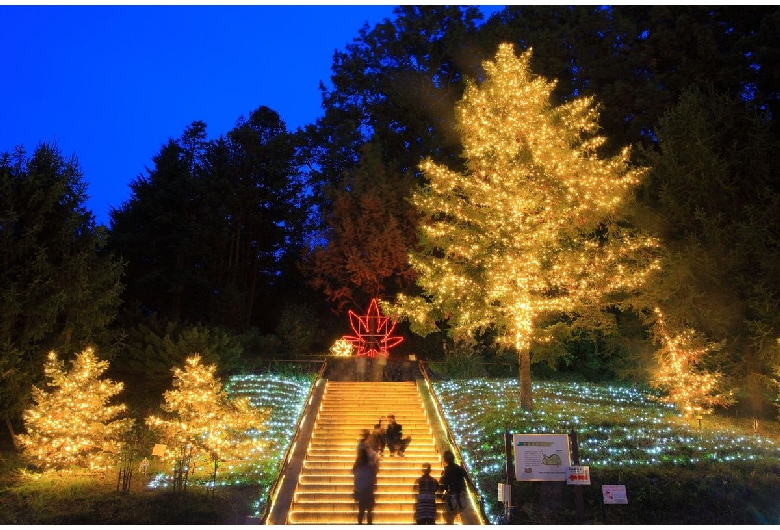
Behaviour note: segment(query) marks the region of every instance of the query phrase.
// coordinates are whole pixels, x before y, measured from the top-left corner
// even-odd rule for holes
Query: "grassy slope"
[[[581,464],[590,466],[591,485],[582,487],[585,504],[585,520],[595,523],[662,524],[780,524],[780,480],[780,453],[778,424],[774,422],[756,426],[751,422],[706,415],[700,428],[696,419],[683,418],[672,409],[648,398],[649,393],[636,388],[568,383],[538,383],[534,385],[535,410],[529,414],[519,407],[517,380],[472,379],[441,382],[434,385],[467,465],[483,496],[486,512],[495,523],[503,513],[503,505],[495,501],[497,484],[505,478],[504,433],[567,433],[577,431]],[[574,509],[574,487],[561,482],[516,482],[514,488],[512,523],[570,524],[578,522]],[[624,484],[630,504],[603,507],[600,485]]]

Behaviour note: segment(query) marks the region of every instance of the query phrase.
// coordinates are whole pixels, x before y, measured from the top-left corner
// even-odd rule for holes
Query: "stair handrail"
[[[301,423],[308,413],[312,402],[312,397],[319,382],[323,378],[327,365],[327,359],[324,359],[316,377],[312,384],[306,400],[306,405],[297,420],[294,434],[278,467],[277,476],[269,491],[265,508],[259,523],[264,525],[269,515],[272,504],[271,499],[274,499],[281,485],[281,479],[283,476],[283,472],[289,463],[290,453],[295,446],[300,433]]]
[[[418,362],[419,368],[427,385],[433,402],[436,407],[437,413],[441,419],[441,423],[444,427],[448,444],[466,472],[467,483],[473,494],[478,499],[479,505],[479,514],[484,524],[487,524],[488,518],[484,506],[484,499],[477,488],[471,477],[471,475],[465,464],[454,436],[445,418],[444,412],[438,397],[433,386],[427,370],[424,361],[420,360]]]

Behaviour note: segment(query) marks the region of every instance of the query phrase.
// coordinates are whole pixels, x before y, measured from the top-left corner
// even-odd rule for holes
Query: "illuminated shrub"
[[[124,384],[100,378],[109,366],[108,362],[97,359],[92,348],[88,348],[73,359],[71,370],[66,372],[62,361],[58,360],[55,351],[50,352],[44,367],[48,390],[33,386],[32,395],[36,405],[22,414],[27,433],[19,436],[24,456],[34,465],[41,470],[66,468],[76,466],[92,469],[105,469],[113,463],[113,457],[121,448],[121,439],[133,426],[133,419],[117,419],[126,409],[125,404],[109,405],[109,401],[122,390]]]

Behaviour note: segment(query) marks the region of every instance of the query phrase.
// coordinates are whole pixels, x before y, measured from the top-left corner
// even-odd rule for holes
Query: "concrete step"
[[[303,483],[298,485],[298,489],[295,494],[296,498],[302,495],[352,495],[354,488],[352,481],[339,483]],[[387,482],[383,481],[378,487],[377,495],[404,495],[413,491],[414,482],[410,483],[394,482]],[[433,473],[439,477],[441,473]]]
[[[294,510],[290,512],[289,524],[348,525],[357,524],[357,504],[354,503],[354,509],[324,510]],[[378,506],[373,511],[373,524],[380,525],[410,525],[415,523],[413,506],[400,511],[391,509],[383,509]],[[443,506],[437,509],[436,524],[447,524]]]
[[[306,476],[301,476],[296,491],[306,491],[311,487],[322,487],[331,488],[335,486],[353,488],[353,477],[351,473],[347,474],[334,474],[328,473],[314,474],[315,469],[312,473]],[[388,474],[383,475],[379,474],[377,478],[377,487],[379,491],[389,487],[406,489],[410,491],[412,490],[416,480],[420,475],[420,471],[413,472]]]

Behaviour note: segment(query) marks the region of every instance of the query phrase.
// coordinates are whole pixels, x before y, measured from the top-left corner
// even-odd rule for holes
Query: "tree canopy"
[[[128,285],[124,301],[128,305],[139,304],[146,313],[155,313],[172,320],[209,322],[237,329],[253,325],[266,325],[271,318],[265,311],[268,300],[275,300],[283,266],[295,271],[287,256],[298,256],[305,238],[309,214],[304,193],[304,183],[295,164],[295,146],[293,138],[276,112],[262,105],[246,118],[242,117],[227,135],[210,141],[206,139],[206,124],[198,121],[191,123],[179,140],[169,140],[153,159],[155,165],[146,177],[139,177],[131,183],[131,198],[121,207],[111,212],[112,247],[128,261]]]

